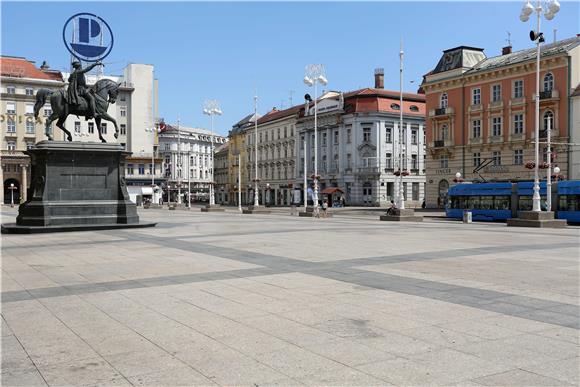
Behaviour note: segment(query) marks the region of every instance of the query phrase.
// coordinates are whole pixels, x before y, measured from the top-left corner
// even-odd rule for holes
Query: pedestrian
[[[324,200],[323,204],[322,205],[322,210],[323,212],[322,211],[323,218],[326,218],[328,206],[328,204],[327,200]]]

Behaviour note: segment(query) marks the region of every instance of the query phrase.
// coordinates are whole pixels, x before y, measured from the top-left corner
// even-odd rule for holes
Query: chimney
[[[502,55],[507,55],[512,53],[512,46],[510,45],[508,46],[506,46],[502,48]]]
[[[378,89],[384,89],[384,69],[382,68],[378,68],[376,69],[375,70],[375,88]]]

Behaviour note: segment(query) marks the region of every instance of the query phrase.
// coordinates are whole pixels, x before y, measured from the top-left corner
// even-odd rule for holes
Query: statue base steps
[[[269,214],[272,212],[271,211],[262,206],[257,206],[251,205],[241,211],[244,214]]]
[[[407,222],[423,222],[423,216],[415,215],[414,209],[394,209],[392,214],[386,214],[380,216],[380,221],[386,221]]]
[[[545,228],[566,228],[568,222],[564,219],[555,219],[555,215],[554,212],[549,212],[543,211],[539,212],[533,211],[523,211],[519,213],[519,218],[512,218],[507,220],[507,226],[512,227],[522,227]]]

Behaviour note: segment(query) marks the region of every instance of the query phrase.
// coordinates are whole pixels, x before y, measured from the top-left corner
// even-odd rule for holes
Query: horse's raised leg
[[[51,131],[51,126],[52,122],[58,118],[58,117],[57,113],[53,112],[46,120],[45,127],[45,134],[47,137],[49,141],[53,141],[53,137]]]
[[[101,116],[101,118],[107,121],[112,122],[115,128],[115,132],[114,135],[115,139],[117,139],[119,135],[119,131],[117,123],[115,119],[106,113],[102,113]]]
[[[70,132],[65,128],[64,123],[66,119],[66,117],[62,117],[62,115],[58,120],[56,124],[57,127],[64,131],[67,136],[67,140],[71,142],[72,142],[72,136]]]
[[[102,135],[101,128],[101,118],[102,117],[99,116],[95,117],[95,121],[97,128],[99,136],[99,139],[102,141],[100,142],[106,143],[106,141]]]

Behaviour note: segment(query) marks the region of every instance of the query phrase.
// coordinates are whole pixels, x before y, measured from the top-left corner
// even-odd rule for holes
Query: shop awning
[[[333,194],[337,192],[344,193],[344,191],[337,187],[327,187],[329,188],[325,188],[322,192],[322,194]]]
[[[153,195],[153,189],[152,187],[148,187],[144,186],[143,188],[142,186],[142,195]]]

